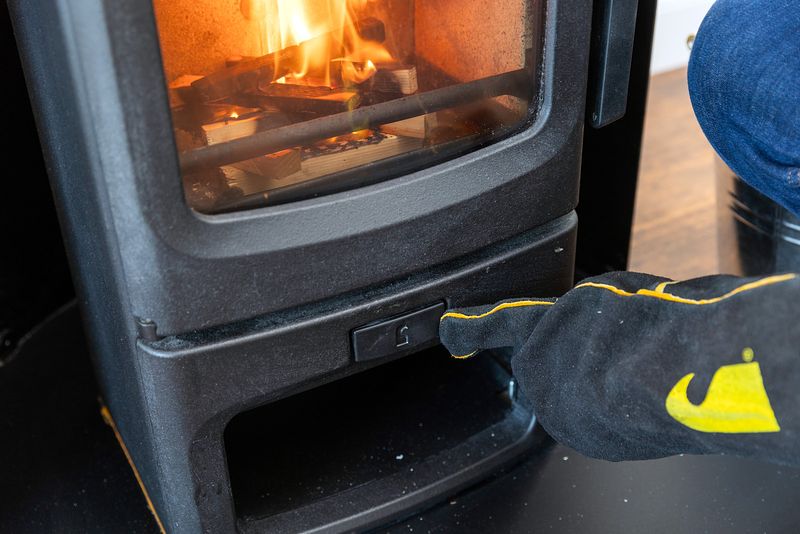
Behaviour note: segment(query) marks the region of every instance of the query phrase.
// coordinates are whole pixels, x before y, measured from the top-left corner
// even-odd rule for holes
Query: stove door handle
[[[638,0],[604,0],[597,5],[593,30],[592,64],[590,68],[590,87],[593,92],[591,123],[594,128],[601,128],[622,118],[626,113],[631,66],[638,9]]]

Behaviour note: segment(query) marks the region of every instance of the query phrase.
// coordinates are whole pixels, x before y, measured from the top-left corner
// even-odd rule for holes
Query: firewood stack
[[[197,147],[197,141],[210,145],[226,142],[270,129],[324,116],[351,111],[359,107],[415,94],[418,90],[416,66],[398,63],[357,64],[350,67],[370,75],[359,83],[349,81],[343,72],[343,61],[334,53],[327,73],[310,72],[299,81],[291,76],[302,56],[303,43],[259,57],[235,57],[228,60],[225,67],[205,76],[183,75],[170,84],[169,92],[176,128],[187,130],[195,144],[180,143],[179,151]],[[219,171],[232,189],[246,195],[288,185],[420,148],[425,136],[425,117],[419,117],[384,126],[377,130],[356,131],[351,135],[320,141],[310,146],[294,148],[221,167]],[[356,27],[362,39],[381,42],[385,39],[385,25],[374,17],[358,21]],[[333,32],[314,38],[330,40],[332,46],[344,56],[347,43],[338,43]],[[198,178],[191,186],[196,190],[202,181]],[[185,131],[178,139],[187,139]],[[229,110],[221,115],[220,109]]]

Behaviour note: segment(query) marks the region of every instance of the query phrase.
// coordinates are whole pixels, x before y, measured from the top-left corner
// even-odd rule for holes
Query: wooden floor
[[[652,77],[645,125],[642,157],[634,220],[629,269],[679,279],[718,273],[716,245],[714,154],[695,119],[688,95],[685,68]]]

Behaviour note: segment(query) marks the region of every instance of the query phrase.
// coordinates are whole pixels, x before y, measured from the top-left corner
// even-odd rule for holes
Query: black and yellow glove
[[[679,282],[640,273],[611,273],[585,281],[559,299],[519,299],[481,307],[448,311],[441,319],[440,339],[456,358],[480,357],[481,349],[513,347],[512,367],[522,390],[532,404],[539,422],[556,440],[588,456],[615,461],[656,458],[681,453],[704,454],[724,453],[800,465],[800,312],[800,277],[792,274],[746,279],[729,276],[714,276]]]

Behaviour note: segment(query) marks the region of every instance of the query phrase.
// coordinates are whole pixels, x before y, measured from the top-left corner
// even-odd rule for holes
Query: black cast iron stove
[[[444,309],[518,296],[558,295],[574,283],[578,196],[589,75],[589,118],[599,128],[625,114],[637,2],[572,0],[243,0],[239,2],[155,0],[12,0],[9,4],[94,355],[103,398],[164,528],[171,532],[360,530],[381,524],[436,502],[510,463],[536,444],[535,417],[516,389],[507,360],[501,352],[471,361],[454,361],[437,345],[438,320]],[[613,160],[614,149],[635,167],[616,176],[618,209],[591,222],[590,229],[619,223],[627,237],[642,106],[608,146],[586,133]],[[602,268],[623,262],[627,243],[591,256]],[[583,181],[596,190],[601,171],[591,166]]]

